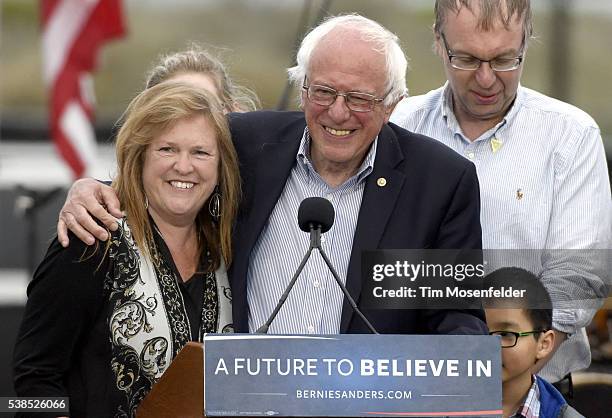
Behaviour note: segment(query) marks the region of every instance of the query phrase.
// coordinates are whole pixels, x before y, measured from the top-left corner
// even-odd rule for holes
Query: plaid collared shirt
[[[533,382],[522,405],[518,409],[515,413],[511,418],[538,418],[540,409],[540,395],[539,390],[535,376],[532,377]]]

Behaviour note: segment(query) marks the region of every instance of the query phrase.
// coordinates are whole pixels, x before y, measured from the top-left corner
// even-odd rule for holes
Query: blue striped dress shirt
[[[609,178],[601,134],[595,121],[582,110],[519,85],[515,102],[502,121],[473,141],[464,136],[452,109],[452,96],[448,84],[424,95],[407,98],[399,103],[390,120],[403,128],[438,139],[475,164],[481,188],[481,221],[483,232],[483,249],[583,250],[612,248],[612,205]],[[548,381],[557,381],[568,372],[586,367],[590,364],[590,351],[584,328],[590,321],[596,310],[590,309],[553,309],[553,327],[571,335],[541,373]],[[568,265],[543,253],[536,265],[523,266],[540,276],[554,300],[568,290],[568,285],[574,286],[572,298],[576,300],[582,298],[578,293],[602,286],[609,277],[593,277],[598,283],[587,283],[592,277],[587,272],[581,271],[582,266]],[[574,275],[573,280],[558,279],[570,273]]]
[[[342,280],[345,283],[358,216],[367,176],[372,172],[376,153],[377,138],[373,143],[357,173],[337,188],[330,188],[315,170],[309,158],[310,137],[306,128],[302,137],[294,165],[282,193],[257,241],[251,254],[247,278],[247,297],[249,309],[249,328],[252,333],[267,320],[296,270],[310,243],[309,235],[300,230],[297,221],[298,208],[302,200],[308,197],[325,197],[331,202],[335,210],[335,220],[331,229],[322,236],[322,246]],[[318,251],[314,251],[279,314],[269,328],[269,333],[332,334],[339,333],[343,298],[343,294]]]

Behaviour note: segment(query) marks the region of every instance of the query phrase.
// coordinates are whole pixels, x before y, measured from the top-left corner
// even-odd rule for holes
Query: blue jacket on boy
[[[536,381],[538,386],[540,398],[540,409],[539,418],[585,418],[568,404],[559,391],[551,384],[539,376],[536,376]]]

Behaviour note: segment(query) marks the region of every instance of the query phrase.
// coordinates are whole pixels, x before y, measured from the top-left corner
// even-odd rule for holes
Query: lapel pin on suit
[[[520,188],[516,190],[516,198],[517,200],[521,200],[524,196],[524,194],[521,188]]]
[[[381,177],[377,179],[377,185],[380,187],[385,187],[387,183],[387,180],[383,177]]]

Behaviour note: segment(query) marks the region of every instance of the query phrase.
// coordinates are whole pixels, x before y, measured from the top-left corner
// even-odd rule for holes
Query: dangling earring
[[[148,210],[149,204],[148,198],[145,194],[145,210]]]
[[[220,199],[221,197],[218,185],[216,185],[212,195],[209,200],[209,212],[212,217],[215,221],[218,221],[221,215],[221,203]]]

